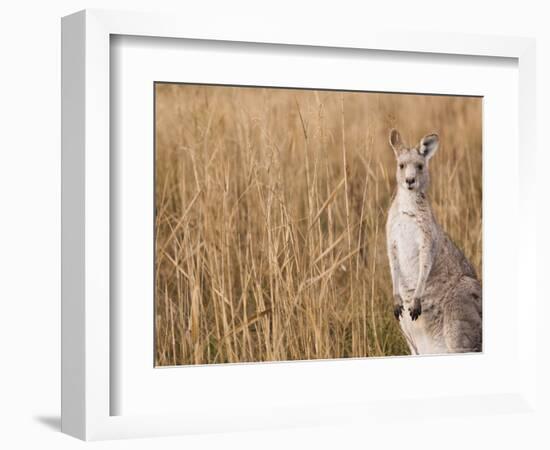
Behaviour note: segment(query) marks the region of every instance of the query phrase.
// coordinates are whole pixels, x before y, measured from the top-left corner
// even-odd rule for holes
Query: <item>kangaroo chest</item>
[[[441,333],[433,333],[437,330],[428,325],[434,321],[437,311],[433,307],[433,299],[426,296],[422,297],[423,313],[416,321],[412,321],[408,310],[412,305],[412,293],[417,286],[419,273],[419,253],[423,237],[421,225],[415,217],[400,212],[392,228],[400,270],[399,288],[404,304],[405,310],[400,320],[400,326],[413,354],[437,354],[446,352],[446,346]]]
[[[416,216],[406,213],[399,212],[392,224],[391,230],[392,234],[392,239],[396,249],[400,272],[400,287],[405,290],[410,290],[415,288],[419,270],[419,265],[418,261],[419,255],[419,251],[422,240],[422,232]]]

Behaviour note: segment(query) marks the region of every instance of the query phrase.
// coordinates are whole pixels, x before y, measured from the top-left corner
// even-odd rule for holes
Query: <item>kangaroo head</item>
[[[428,134],[421,139],[418,145],[411,147],[404,144],[399,133],[396,129],[392,129],[389,138],[390,144],[394,151],[396,157],[397,165],[396,177],[398,188],[408,191],[414,191],[424,193],[428,187],[429,179],[428,162],[438,149],[439,141],[439,136],[436,134]]]

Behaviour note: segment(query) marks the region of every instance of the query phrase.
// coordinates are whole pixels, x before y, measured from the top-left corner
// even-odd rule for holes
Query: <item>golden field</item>
[[[439,132],[442,146],[430,163],[431,185],[429,195],[438,221],[482,275],[482,102],[479,98],[165,84],[155,84],[156,129],[155,304],[155,365],[172,365],[402,355],[409,353],[393,314],[391,278],[386,254],[385,223],[394,188],[395,158],[387,140],[390,128],[397,127],[407,143],[414,144],[428,132]]]

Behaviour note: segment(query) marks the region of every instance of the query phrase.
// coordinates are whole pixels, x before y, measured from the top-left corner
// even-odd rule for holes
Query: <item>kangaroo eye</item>
[[[417,169],[421,171],[423,168],[423,164],[418,164],[417,167]]]
[[[402,163],[400,163],[399,166],[400,169],[403,169],[404,168],[404,164]]]

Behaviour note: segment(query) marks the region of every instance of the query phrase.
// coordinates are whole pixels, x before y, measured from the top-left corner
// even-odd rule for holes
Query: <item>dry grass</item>
[[[482,197],[481,134],[481,100],[473,98],[156,84],[156,365],[168,365],[400,355],[409,353],[392,313],[390,271],[387,263],[384,226],[394,187],[395,160],[386,138],[391,127],[397,125],[406,141],[416,143],[426,132],[439,131],[443,144],[430,165],[432,182],[429,194],[439,221],[481,274],[481,201]]]

